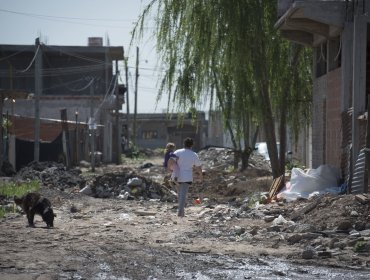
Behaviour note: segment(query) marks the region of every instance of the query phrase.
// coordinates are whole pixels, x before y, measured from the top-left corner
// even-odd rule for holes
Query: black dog
[[[38,193],[32,193],[32,192],[20,197],[15,196],[14,199],[15,203],[21,207],[27,216],[28,222],[28,226],[34,227],[34,215],[37,214],[41,216],[43,220],[47,225],[47,227],[54,227],[53,223],[55,215],[50,202],[47,198],[43,197]]]

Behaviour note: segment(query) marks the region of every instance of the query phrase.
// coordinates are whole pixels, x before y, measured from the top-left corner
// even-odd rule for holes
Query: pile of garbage
[[[148,200],[149,199],[157,199],[163,201],[173,201],[173,194],[163,185],[145,177],[139,175],[132,171],[127,170],[127,172],[107,173],[103,175],[95,177],[87,183],[85,187],[80,192],[84,194],[98,198],[107,198],[116,197],[127,200],[140,199]]]
[[[84,178],[80,176],[81,172],[79,169],[75,169],[67,170],[64,164],[48,161],[44,162],[32,162],[18,171],[14,178],[15,181],[19,181],[36,180],[40,181],[42,185],[53,188],[57,188],[63,191],[63,190],[71,188],[80,188],[84,186],[86,182]]]
[[[202,161],[202,165],[204,169],[216,170],[221,171],[231,169],[234,165],[234,150],[230,148],[222,147],[209,147],[200,151],[199,151],[198,155],[201,161]],[[263,171],[271,172],[270,162],[265,160],[263,156],[254,151],[251,155],[249,159],[249,168],[256,169],[265,170]]]
[[[173,191],[165,182],[165,177],[168,173],[159,162],[153,164],[150,159],[159,159],[162,155],[161,151],[155,150],[151,152],[148,150],[146,154],[148,155],[148,160],[136,167],[132,166],[127,167],[121,166],[118,171],[113,169],[109,171],[109,167],[103,171],[104,175],[81,176],[81,168],[67,170],[63,164],[54,162],[32,162],[18,172],[13,179],[17,181],[34,180],[40,181],[43,186],[50,188],[56,188],[63,191],[68,189],[71,191],[79,191],[87,195],[98,198],[106,198],[117,197],[123,199],[158,199],[162,201],[173,201],[177,199]],[[229,148],[211,147],[201,150],[198,154],[202,163],[202,167],[205,173],[204,182],[201,186],[197,186],[198,190],[204,193],[205,196],[211,196],[214,194],[221,197],[225,195],[237,196],[242,195],[245,191],[245,186],[250,178],[254,178],[260,176],[267,176],[271,175],[271,169],[269,164],[261,155],[253,153],[250,158],[248,171],[241,173],[233,169],[234,164],[234,154],[233,150]]]

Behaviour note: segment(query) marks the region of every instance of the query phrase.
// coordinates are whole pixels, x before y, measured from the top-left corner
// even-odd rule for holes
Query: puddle
[[[370,271],[362,271],[333,268],[310,266],[295,265],[284,261],[273,259],[232,259],[226,256],[208,257],[210,256],[198,256],[195,261],[202,264],[203,267],[210,267],[205,269],[197,270],[190,272],[183,270],[176,271],[176,279],[195,279],[200,280],[223,279],[231,279],[235,280],[242,279],[327,279],[343,280],[354,279],[358,280],[365,279],[369,279],[369,275]]]

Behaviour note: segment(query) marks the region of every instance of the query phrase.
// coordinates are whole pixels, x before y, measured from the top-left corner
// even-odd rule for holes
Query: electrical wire
[[[19,15],[27,16],[44,20],[52,21],[57,22],[61,22],[73,24],[77,24],[82,25],[99,27],[114,28],[121,28],[119,29],[126,28],[132,28],[130,27],[119,26],[109,25],[96,24],[80,22],[72,21],[70,20],[76,20],[78,19],[73,19],[67,20],[59,18],[54,16],[50,16],[25,13],[21,12],[12,11],[8,10],[0,9],[0,13],[1,12],[11,13]],[[80,20],[86,20],[81,18]],[[89,20],[91,19],[86,19]]]
[[[70,56],[74,57],[91,62],[98,63],[105,63],[111,65],[113,64],[111,63],[107,63],[103,60],[96,59],[79,55],[75,53],[64,51],[59,48],[52,46],[47,46],[45,47],[59,52],[67,55]]]
[[[28,71],[32,65],[36,58],[40,48],[40,45],[38,45],[37,49],[29,65],[26,69],[18,71],[19,72],[23,73]]]
[[[88,83],[88,84],[83,87],[79,89],[73,89],[66,86],[66,88],[70,90],[71,91],[76,92],[80,92],[85,90],[86,89],[93,83],[94,79],[93,77]]]
[[[30,13],[20,12],[4,9],[0,9],[0,11],[10,13],[16,14],[29,16],[33,16],[49,18],[69,19],[72,20],[78,20],[97,21],[101,21],[120,22],[132,22],[133,20],[112,19],[106,18],[85,18],[71,17],[53,16],[46,15],[40,14],[36,14]]]
[[[44,90],[48,90],[64,86],[65,87],[70,84],[76,83],[77,82],[82,81],[86,79],[86,77],[82,78],[75,80],[67,82],[60,83],[60,84],[45,88],[42,89]]]
[[[24,49],[19,51],[5,57],[0,58],[0,62],[1,61],[5,60],[9,58],[17,55],[24,52],[25,51],[29,49],[26,48]]]
[[[340,43],[337,54],[334,59],[334,61],[337,61],[341,52],[342,46],[342,39],[340,35],[339,41],[339,45]]]
[[[115,92],[115,91],[117,84],[118,75],[114,75],[116,76],[112,77],[111,81],[112,82],[114,78],[114,86],[112,90],[110,92],[110,88],[112,84],[112,83],[110,85],[101,103],[97,108],[93,115],[95,119],[97,114],[98,113],[106,101],[111,95],[112,97]]]
[[[104,64],[96,65],[78,66],[70,67],[48,68],[44,68],[43,67],[41,77],[45,77],[66,76],[80,73],[93,72],[100,71],[111,68],[107,65],[103,63]],[[24,70],[26,69],[27,73],[23,71],[16,71],[14,77],[33,77],[34,75],[34,70],[32,70],[28,71],[30,66]],[[6,70],[0,70],[0,77],[9,77],[9,72]]]

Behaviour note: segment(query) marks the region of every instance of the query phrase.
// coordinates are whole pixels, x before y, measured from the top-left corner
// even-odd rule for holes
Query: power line
[[[85,60],[90,62],[99,63],[105,63],[109,65],[112,65],[112,63],[107,63],[103,60],[96,59],[80,55],[76,54],[77,53],[68,52],[64,51],[59,48],[51,46],[49,46],[45,45],[45,47],[50,49],[55,50],[59,52],[67,55],[70,56],[78,58],[82,60]]]
[[[69,75],[90,72],[88,73],[99,71],[106,69],[109,69],[110,66],[104,63],[100,64],[92,65],[77,66],[67,67],[47,68],[43,68],[43,74],[40,76],[47,77],[60,76],[65,75]],[[16,71],[14,76],[17,77],[33,77],[34,75],[34,71],[33,69],[29,69],[33,62],[32,60],[30,64],[26,69],[25,69],[21,71]],[[0,70],[0,77],[9,77],[9,72],[6,70]]]
[[[67,84],[68,85],[82,81],[85,81],[86,79],[86,77],[85,77],[83,78],[82,78],[75,80],[67,82],[63,82],[57,85],[51,86],[52,87],[43,88],[43,90],[48,90],[60,87],[62,87],[62,86],[67,88]]]
[[[28,50],[27,48],[24,49],[19,51],[5,57],[0,58],[0,61],[2,61],[14,56],[15,56]]]
[[[38,14],[21,12],[3,9],[0,9],[0,12],[7,13],[15,14],[25,16],[51,21],[58,22],[62,22],[66,23],[83,25],[99,27],[114,28],[132,28],[132,26],[122,26],[106,25],[89,23],[81,22],[76,22],[79,21],[84,21],[82,20],[91,21],[98,21],[119,22],[130,22],[135,23],[135,21],[127,20],[112,19],[96,18],[87,18],[69,17],[53,16]],[[154,27],[144,27],[144,29],[154,29]]]
[[[85,90],[86,89],[93,83],[94,79],[95,78],[91,79],[88,83],[89,84],[87,84],[83,87],[78,89],[74,89],[67,87],[67,84],[66,87],[67,89],[74,92],[80,92]]]
[[[111,82],[107,91],[101,103],[93,114],[94,118],[96,118],[96,116],[99,111],[103,105],[108,99],[109,97],[114,95],[117,84],[117,81],[118,75],[114,75],[116,76],[114,77],[112,77]],[[113,78],[114,78],[114,86],[112,90],[110,91],[111,86],[113,81]]]
[[[71,17],[53,16],[40,14],[28,13],[15,11],[4,9],[0,9],[0,11],[10,13],[16,14],[29,16],[33,16],[49,18],[67,19],[72,20],[78,20],[97,21],[101,21],[120,22],[125,22],[134,21],[132,20],[113,19],[107,18],[89,18]]]
[[[23,70],[18,71],[22,73],[23,73],[28,71],[32,65],[36,58],[40,48],[40,46],[39,44],[33,58],[32,59],[28,67]]]

